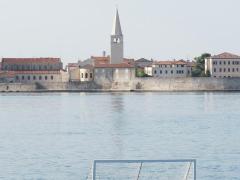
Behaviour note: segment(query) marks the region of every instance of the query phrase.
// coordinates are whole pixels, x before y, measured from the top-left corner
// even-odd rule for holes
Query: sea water
[[[0,94],[0,179],[76,179],[86,179],[91,169],[93,160],[100,159],[197,159],[197,178],[207,180],[218,179],[240,179],[240,93],[234,92],[190,92],[158,93],[154,92],[138,93],[127,93],[6,93]]]

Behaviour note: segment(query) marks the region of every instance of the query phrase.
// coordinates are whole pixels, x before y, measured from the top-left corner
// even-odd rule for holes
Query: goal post
[[[184,172],[183,171],[184,177],[181,179],[185,180],[189,180],[188,179],[190,172],[192,172],[192,178],[190,179],[196,180],[196,159],[173,159],[171,160],[94,160],[92,168],[92,178],[90,179],[95,180],[100,179],[102,178],[97,178],[97,170],[98,166],[102,165],[106,165],[123,164],[137,164],[139,165],[137,170],[136,171],[136,178],[134,179],[140,180],[141,175],[141,171],[143,167],[143,164],[148,164],[167,163],[172,164],[187,163],[188,165]]]

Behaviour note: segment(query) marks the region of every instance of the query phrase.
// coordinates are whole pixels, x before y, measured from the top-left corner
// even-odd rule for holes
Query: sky
[[[0,57],[61,57],[64,63],[75,62],[79,59],[83,60],[93,55],[97,56],[101,56],[104,49],[109,55],[110,49],[110,37],[114,15],[117,6],[119,10],[120,19],[124,36],[124,53],[125,57],[137,59],[143,57],[150,59],[160,60],[173,59],[191,59],[205,52],[216,54],[224,52],[230,52],[240,55],[240,13],[239,9],[240,5],[240,0],[0,0]]]

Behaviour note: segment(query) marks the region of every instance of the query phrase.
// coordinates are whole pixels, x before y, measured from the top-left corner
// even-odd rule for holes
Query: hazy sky
[[[120,18],[124,35],[125,51],[125,57],[141,58],[140,57],[152,58],[160,60],[168,59],[191,58],[205,52],[209,52],[213,54],[220,53],[225,51],[240,54],[240,0],[0,0],[0,57],[48,57],[48,56],[61,57],[65,63],[80,59],[84,59],[92,55],[101,55],[104,49],[109,53],[110,47],[110,36],[116,4],[118,4]]]

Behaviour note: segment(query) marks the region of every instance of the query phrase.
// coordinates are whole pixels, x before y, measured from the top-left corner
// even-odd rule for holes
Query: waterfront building
[[[183,77],[187,77],[191,76],[192,69],[193,63],[187,61],[181,60],[175,61],[177,60],[172,60],[174,61],[157,61],[153,62],[153,64],[144,68],[144,72],[149,76],[161,78],[174,78]]]
[[[68,81],[68,73],[62,69],[62,63],[60,59],[61,58],[2,58],[1,67],[1,72],[3,77],[4,75],[6,81],[23,83],[48,82],[64,82]]]
[[[149,60],[144,58],[141,58],[135,61],[135,66],[139,68],[143,68],[149,66],[151,66],[153,64],[153,60]]]
[[[69,78],[70,82],[84,82],[93,81],[93,66],[89,64],[81,66],[80,66],[76,63],[70,63],[72,64],[68,65]]]
[[[240,56],[226,52],[223,52],[225,53],[218,54],[205,59],[205,74],[210,73],[211,77],[221,78],[232,77],[240,77]]]
[[[123,56],[124,58],[123,51],[124,51],[123,46],[123,36],[120,21],[118,10],[117,10],[115,15],[114,20],[112,31],[111,38],[111,56],[110,63],[113,64],[119,64],[123,62]]]
[[[125,63],[120,63],[122,64],[101,64],[95,65],[94,72],[94,81],[97,82],[102,83],[100,84],[115,82],[128,82],[133,79],[135,78],[135,68],[133,65]]]

